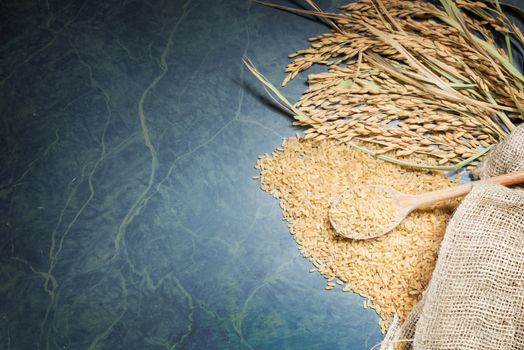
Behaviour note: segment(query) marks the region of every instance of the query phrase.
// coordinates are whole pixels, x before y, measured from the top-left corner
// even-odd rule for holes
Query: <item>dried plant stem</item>
[[[340,13],[323,12],[312,0],[308,0],[311,10],[297,9],[274,4],[262,3],[278,9],[317,16],[326,20],[332,31],[310,39],[311,45],[290,55],[293,60],[286,68],[287,75],[282,84],[286,84],[301,72],[316,64],[325,65],[327,72],[308,75],[309,87],[296,104],[292,104],[250,64],[251,70],[264,84],[278,103],[295,117],[294,125],[306,127],[306,138],[321,140],[331,138],[355,146],[377,157],[404,165],[443,170],[456,170],[460,166],[471,166],[493,145],[504,139],[515,126],[523,120],[524,76],[512,65],[511,40],[506,39],[506,50],[495,46],[495,32],[524,44],[524,35],[503,14],[501,4],[466,0],[441,0],[440,7],[428,2],[404,0],[363,0],[343,6]]]

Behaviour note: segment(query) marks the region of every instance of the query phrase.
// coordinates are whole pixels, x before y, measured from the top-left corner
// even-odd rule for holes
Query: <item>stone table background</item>
[[[95,1],[82,0],[62,1],[0,1],[0,165],[0,349],[367,349],[381,340],[375,312],[363,309],[361,297],[338,290],[324,292],[325,281],[317,274],[309,274],[310,263],[301,257],[282,217],[277,201],[259,189],[254,164],[259,154],[273,151],[284,137],[296,134],[289,117],[271,106],[261,86],[241,64],[241,58],[247,55],[272,82],[281,81],[288,54],[306,45],[306,38],[326,31],[321,22],[264,7],[247,0]],[[282,91],[294,101],[305,88],[303,76]],[[323,9],[334,9],[341,1],[317,1]]]

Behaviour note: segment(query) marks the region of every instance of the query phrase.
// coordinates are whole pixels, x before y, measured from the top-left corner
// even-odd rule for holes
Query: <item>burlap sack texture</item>
[[[401,325],[397,322],[393,323],[380,349],[451,350],[463,349],[502,350],[524,350],[524,191],[491,184],[477,184],[463,201],[449,222],[440,250],[434,273],[421,301],[415,306],[407,320]],[[515,130],[506,141],[502,143],[488,155],[476,173],[481,179],[524,169],[524,124]]]

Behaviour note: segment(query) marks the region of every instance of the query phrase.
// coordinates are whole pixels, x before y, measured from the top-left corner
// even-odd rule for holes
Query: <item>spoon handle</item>
[[[484,180],[480,180],[482,181],[501,184],[501,185],[508,186],[519,184],[524,182],[524,170],[508,174],[495,177]]]
[[[440,201],[454,198],[466,195],[471,191],[473,184],[480,183],[495,183],[506,186],[516,185],[524,182],[524,171],[521,171],[512,173],[473,182],[457,186],[430,192],[416,196],[416,203],[414,207],[417,208]]]

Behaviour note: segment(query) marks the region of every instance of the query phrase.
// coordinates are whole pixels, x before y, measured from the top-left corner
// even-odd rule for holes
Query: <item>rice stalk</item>
[[[321,17],[332,27],[331,32],[311,38],[311,45],[290,55],[292,61],[286,68],[287,75],[281,85],[285,85],[292,79],[315,64],[325,65],[328,71],[308,75],[308,88],[296,104],[292,104],[250,64],[250,70],[276,97],[280,105],[294,116],[294,125],[305,127],[305,137],[320,140],[331,137],[384,160],[407,166],[446,170],[457,170],[464,166],[470,166],[502,139],[523,119],[524,77],[511,63],[510,50],[495,47],[495,32],[523,43],[524,36],[501,11],[502,4],[456,0],[441,0],[441,6],[419,1],[397,0],[363,0],[343,6],[340,13],[323,12],[312,0],[308,0],[311,10],[298,9],[275,4],[261,3],[278,9]]]
[[[379,159],[384,160],[399,165],[412,168],[455,172],[477,160],[490,150],[491,150],[494,145],[489,146],[459,163],[452,166],[442,166],[426,165],[410,162],[387,156],[352,142],[345,142],[350,146],[364,153]],[[299,118],[303,120],[309,118],[305,113],[301,111],[291,104],[287,98],[261,73],[258,70],[248,58],[243,58],[243,62],[250,72],[261,81],[264,86],[276,95],[276,97],[281,101],[274,100],[287,111],[295,113],[295,119]]]

